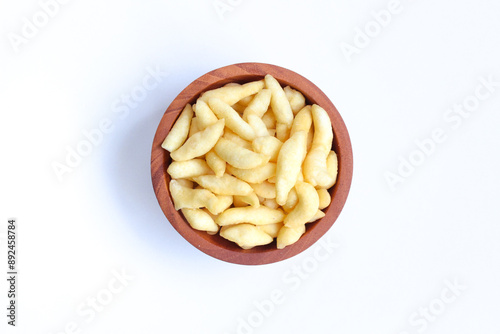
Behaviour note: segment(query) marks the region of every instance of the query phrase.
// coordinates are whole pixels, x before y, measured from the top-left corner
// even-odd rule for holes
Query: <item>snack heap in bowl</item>
[[[331,201],[329,189],[336,183],[338,163],[336,153],[332,150],[333,132],[330,119],[326,111],[316,104],[306,106],[306,100],[302,93],[288,86],[283,88],[275,78],[268,74],[263,79],[243,84],[229,83],[223,87],[204,92],[193,105],[187,104],[163,142],[161,146],[169,152],[172,161],[166,170],[171,177],[169,189],[176,210],[180,210],[192,228],[212,234],[216,233],[246,249],[271,243],[276,238],[278,250],[296,242],[306,232],[306,224],[316,221],[325,215],[322,210],[328,207]]]

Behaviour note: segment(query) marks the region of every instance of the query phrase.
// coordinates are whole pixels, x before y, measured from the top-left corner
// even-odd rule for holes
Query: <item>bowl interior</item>
[[[274,65],[257,63],[244,63],[226,66],[210,72],[200,77],[184,89],[171,103],[161,120],[153,141],[151,162],[152,180],[156,196],[164,213],[174,228],[190,243],[205,253],[223,261],[240,264],[266,264],[283,260],[298,254],[308,248],[322,236],[333,224],[342,210],[348,194],[352,177],[352,151],[349,136],[343,120],[335,107],[325,94],[309,80],[294,72]],[[330,190],[332,201],[328,208],[324,210],[326,216],[315,222],[306,225],[307,229],[305,234],[294,244],[279,251],[276,247],[276,241],[264,246],[259,246],[248,250],[244,250],[234,243],[227,240],[218,235],[210,235],[203,231],[198,231],[191,228],[181,213],[175,210],[168,188],[170,177],[166,171],[171,161],[169,152],[161,148],[161,144],[173,125],[182,110],[187,103],[193,104],[203,92],[223,86],[230,82],[244,83],[262,79],[266,74],[270,74],[278,80],[283,87],[289,86],[300,91],[306,98],[306,104],[318,104],[326,110],[332,122],[334,137],[332,148],[338,155],[339,167],[337,182]]]

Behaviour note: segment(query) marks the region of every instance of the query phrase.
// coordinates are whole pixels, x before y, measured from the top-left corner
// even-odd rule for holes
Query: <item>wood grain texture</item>
[[[337,219],[346,201],[351,184],[353,169],[353,157],[350,139],[347,129],[341,116],[333,104],[319,88],[307,79],[292,71],[278,66],[260,63],[241,63],[223,67],[207,73],[194,81],[183,90],[172,102],[165,112],[160,122],[153,141],[151,159],[151,173],[154,190],[160,206],[168,220],[177,231],[190,243],[203,252],[215,258],[232,263],[248,265],[268,264],[284,260],[300,253],[315,243],[327,232]],[[325,217],[313,223],[307,224],[307,231],[296,243],[281,250],[276,249],[276,241],[266,246],[261,246],[248,250],[243,250],[235,244],[217,235],[210,236],[205,232],[192,229],[181,213],[175,210],[168,188],[170,177],[166,171],[171,160],[169,152],[161,148],[161,144],[184,107],[188,103],[194,103],[202,92],[220,87],[230,82],[242,83],[262,79],[266,74],[270,74],[278,80],[283,87],[287,85],[302,92],[306,98],[308,104],[318,104],[326,110],[331,120],[334,133],[333,150],[337,153],[339,162],[339,171],[336,184],[330,191],[332,198],[331,205],[325,210]]]

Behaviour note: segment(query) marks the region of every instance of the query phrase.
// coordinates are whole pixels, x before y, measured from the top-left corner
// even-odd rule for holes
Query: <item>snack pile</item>
[[[271,243],[276,238],[277,248],[281,249],[296,242],[306,231],[306,224],[318,220],[325,215],[323,211],[331,202],[329,190],[336,182],[338,163],[336,153],[332,150],[333,132],[330,119],[326,111],[316,104],[308,105],[302,93],[288,86],[283,88],[275,78],[268,74],[264,79],[243,84],[230,83],[220,88],[204,92],[193,105],[187,104],[163,142],[161,146],[169,152],[172,159],[167,171],[171,178],[169,188],[176,210],[180,210],[192,228],[212,234],[216,233],[246,249]]]

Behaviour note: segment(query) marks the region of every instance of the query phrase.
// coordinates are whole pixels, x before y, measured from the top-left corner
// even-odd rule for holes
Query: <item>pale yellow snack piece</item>
[[[265,123],[267,128],[270,129],[275,129],[276,127],[276,119],[272,110],[269,109],[269,110],[265,112],[265,113],[262,117],[262,121]]]
[[[274,209],[278,209],[279,207],[279,206],[276,202],[274,198],[270,199],[264,199],[264,200],[262,204],[269,208]]]
[[[238,135],[234,133],[234,132],[227,128],[224,131],[224,133],[223,138],[227,139],[247,149],[252,150],[252,143],[246,140],[245,140]]]
[[[258,93],[253,95],[252,95],[242,98],[238,103],[243,106],[246,107],[251,103],[254,98]]]
[[[314,125],[314,131],[313,146],[324,148],[322,149],[327,152],[331,150],[333,139],[333,130],[331,125],[331,121],[326,111],[321,107],[315,104],[313,104],[311,108],[311,113]]]
[[[304,131],[309,133],[312,127],[312,121],[311,106],[306,106],[300,110],[296,115],[292,124],[292,127],[290,131],[290,135],[292,135],[296,132],[300,131]]]
[[[249,115],[255,115],[262,118],[269,108],[271,99],[271,91],[268,89],[263,89],[259,92],[255,96],[245,109],[243,113],[243,119],[246,121]]]
[[[191,125],[190,126],[188,138],[193,136],[196,133],[200,131],[200,129],[198,125],[198,121],[197,117],[193,117],[191,121]]]
[[[324,188],[333,181],[328,173],[327,166],[327,158],[332,146],[333,138],[333,132],[330,120],[325,110],[317,105],[313,105],[311,110],[314,126],[314,134],[311,148],[306,157],[303,167],[305,180],[312,185]]]
[[[184,216],[192,228],[198,230],[205,231],[211,234],[215,234],[219,231],[219,227],[214,221],[212,217],[206,212],[200,209],[195,209],[183,208],[181,210]]]
[[[290,128],[287,124],[281,123],[278,122],[276,125],[276,138],[283,142],[285,142],[290,136]]]
[[[217,122],[218,120],[217,116],[215,115],[206,102],[200,99],[198,99],[196,104],[196,108],[195,113],[197,120],[199,130],[203,130],[207,127]]]
[[[311,223],[324,217],[325,215],[325,213],[323,211],[319,210],[317,212],[307,223]]]
[[[301,225],[305,224],[311,219],[312,219],[319,209],[319,197],[317,192],[315,188],[311,185],[305,182],[298,182],[295,186],[298,198],[298,203],[290,213],[285,217],[284,221],[284,225],[290,228],[295,228]]]
[[[188,138],[184,144],[179,148],[171,153],[171,159],[178,161],[184,161],[192,159],[203,155],[210,151],[215,145],[221,136],[223,132],[225,123],[224,120],[219,120],[214,124]]]
[[[262,137],[269,136],[269,132],[266,126],[266,125],[259,116],[251,114],[247,117],[247,121],[254,131],[256,139],[258,137]]]
[[[226,162],[222,159],[215,153],[213,149],[212,150],[208,152],[205,156],[206,162],[209,168],[214,172],[217,177],[221,177],[224,175],[226,168]],[[209,173],[202,173],[205,174],[211,174]],[[203,174],[198,174],[201,175]]]
[[[270,157],[263,154],[257,153],[242,147],[237,144],[230,141],[224,138],[220,138],[215,147],[215,151],[219,157],[226,161],[230,165],[237,168],[245,169],[249,169],[264,165],[268,162]]]
[[[303,131],[298,131],[283,144],[278,157],[276,175],[276,194],[277,192],[276,200],[279,205],[284,205],[287,200],[288,194],[295,184],[298,176],[301,170],[302,163],[306,154],[306,145],[307,133]]]
[[[220,235],[226,239],[234,242],[238,244],[241,248],[246,249],[250,249],[256,246],[265,245],[271,243],[274,239],[269,235],[255,226],[250,224],[240,224],[236,225],[226,226],[220,229]]]
[[[177,179],[190,178],[196,176],[207,174],[212,174],[212,171],[205,160],[201,159],[191,159],[193,160],[181,161],[174,161],[168,166],[167,172],[173,179]]]
[[[192,189],[194,188],[194,182],[190,180],[186,179],[176,179],[179,185]]]
[[[242,138],[246,140],[252,141],[255,137],[255,133],[252,127],[247,123],[243,119],[229,104],[225,103],[220,99],[216,98],[211,98],[208,100],[208,104],[217,117],[220,119],[224,118],[226,127],[230,129]]]
[[[255,168],[249,169],[241,169],[233,167],[230,165],[227,166],[227,171],[239,179],[249,183],[261,183],[273,176],[276,175],[276,163],[269,162],[269,163]]]
[[[273,184],[277,183],[276,182],[276,176],[272,176],[274,177],[269,178],[267,181]]]
[[[259,229],[272,237],[273,239],[277,237],[280,230],[283,225],[282,223],[276,223],[274,224],[260,225],[256,227]]]
[[[252,187],[247,183],[237,178],[226,173],[222,176],[218,177],[214,175],[204,175],[193,177],[194,181],[204,188],[209,190],[215,194],[222,195],[238,195],[243,196],[248,195],[253,192]]]
[[[183,208],[187,208],[196,209],[205,207],[214,214],[218,213],[214,208],[215,205],[218,204],[218,197],[208,190],[204,189],[193,189],[186,187],[182,186],[176,179],[172,179],[169,184],[169,188],[174,204],[175,209],[178,210]]]
[[[236,224],[245,223],[249,223],[255,225],[263,225],[282,222],[285,217],[285,215],[283,211],[279,209],[271,209],[265,206],[261,206],[257,208],[249,206],[247,207],[230,208],[223,212],[217,217],[215,222],[220,226],[232,225]]]
[[[317,189],[317,191],[319,199],[319,210],[323,210],[324,208],[328,207],[331,201],[331,197],[330,194],[327,189],[323,188],[319,188],[321,189]]]
[[[286,96],[290,104],[292,111],[294,115],[298,113],[306,104],[305,98],[302,93],[294,89],[289,86],[287,86],[283,89],[284,91]]]
[[[185,142],[187,138],[189,133],[190,125],[193,115],[193,111],[191,105],[187,104],[174,124],[164,140],[161,147],[170,152],[177,150]]]
[[[297,205],[298,201],[298,197],[295,188],[292,188],[289,193],[287,199],[286,203],[283,206],[283,210],[288,213],[292,211],[295,206]]]
[[[250,206],[258,208],[260,206],[260,202],[258,196],[254,193],[256,192],[252,192],[251,194],[244,196],[236,196],[238,195],[233,196],[234,198],[234,206],[237,207],[245,206],[250,205]],[[235,204],[237,203],[238,205]]]
[[[256,194],[262,198],[267,199],[275,199],[276,197],[276,188],[275,184],[273,184],[267,181],[263,181],[265,182],[257,183],[249,183],[250,185],[253,189]]]
[[[251,145],[254,151],[258,153],[261,153],[267,156],[270,156],[270,162],[276,162],[281,148],[283,144],[280,140],[275,137],[271,136],[266,136],[264,137],[259,137],[253,140]]]
[[[216,195],[217,199],[217,201],[211,205],[211,212],[215,215],[217,215],[223,212],[229,208],[233,203],[233,196],[229,195]]]
[[[327,158],[327,170],[328,174],[330,177],[330,182],[325,182],[322,186],[327,189],[332,187],[336,183],[338,172],[338,158],[336,153],[332,150],[329,154]]]
[[[306,229],[305,225],[301,225],[295,228],[291,228],[284,226],[281,228],[276,239],[277,241],[277,247],[278,249],[282,249],[289,245],[293,244],[299,240],[301,236],[305,233]]]
[[[211,98],[215,97],[220,99],[228,105],[232,105],[236,103],[245,97],[253,95],[257,93],[264,88],[265,85],[263,79],[258,81],[251,82],[241,85],[227,85],[224,87],[208,91],[202,94],[201,99],[207,102]]]
[[[275,78],[268,74],[265,76],[265,80],[266,88],[269,88],[271,91],[271,107],[278,123],[286,124],[289,129],[292,125],[293,117],[293,113],[289,102],[283,89],[279,83]]]

